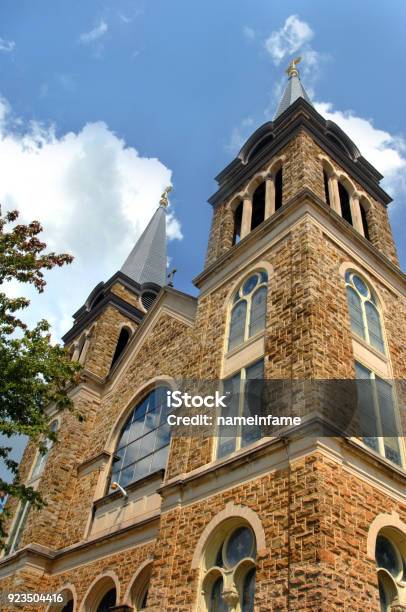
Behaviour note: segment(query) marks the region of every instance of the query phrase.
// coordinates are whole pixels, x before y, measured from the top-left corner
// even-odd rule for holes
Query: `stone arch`
[[[111,370],[114,366],[124,352],[130,342],[134,332],[133,327],[126,322],[122,322],[118,329],[118,333],[116,345],[113,355],[110,368]]]
[[[104,594],[108,592],[112,588],[116,588],[116,606],[120,600],[120,584],[117,575],[112,571],[108,570],[96,576],[88,588],[83,598],[83,600],[79,608],[79,612],[94,612],[95,607],[97,606]]]
[[[252,197],[257,187],[266,179],[267,174],[266,172],[262,172],[260,173],[255,175],[249,182],[245,190],[246,197]]]
[[[272,264],[265,260],[261,260],[254,263],[246,270],[238,275],[234,280],[231,287],[228,292],[225,298],[223,305],[223,309],[226,310],[230,307],[230,301],[234,293],[241,284],[245,278],[248,278],[248,276],[258,270],[263,269],[265,270],[268,276],[268,282],[274,271]]]
[[[239,193],[233,196],[225,205],[225,207],[229,209],[233,213],[234,213],[236,209],[243,200],[244,196],[243,192],[239,192]]]
[[[57,594],[63,594],[68,593],[71,595],[70,599],[73,600],[74,608],[76,610],[77,602],[77,592],[75,586],[71,583],[65,583],[57,590]],[[47,609],[47,612],[61,612],[61,604],[50,604]]]
[[[370,526],[367,539],[367,557],[371,560],[375,560],[375,550],[377,537],[382,530],[387,529],[392,529],[396,531],[406,538],[406,523],[404,523],[396,512],[392,511],[392,514],[386,514],[382,513],[375,517]]]
[[[256,513],[251,509],[245,506],[237,505],[230,501],[223,510],[214,517],[204,529],[199,539],[195,549],[191,565],[192,569],[199,569],[201,561],[208,543],[215,532],[225,523],[234,520],[241,520],[249,524],[255,535],[258,553],[261,555],[265,553],[266,549],[266,544],[265,533],[261,521]]]
[[[273,178],[275,178],[276,173],[278,172],[285,162],[286,160],[286,155],[282,155],[277,158],[273,160],[272,161],[267,167],[265,174],[269,175]]]
[[[340,276],[345,279],[345,275],[348,270],[352,270],[358,272],[365,280],[372,290],[376,296],[378,302],[379,308],[383,314],[387,312],[387,307],[383,298],[381,291],[378,289],[374,280],[372,280],[370,275],[367,271],[357,264],[351,261],[347,260],[340,265],[339,272]]]
[[[153,558],[148,558],[142,563],[141,563],[133,577],[130,581],[123,599],[123,605],[133,606],[135,601],[141,594],[143,590],[145,584],[145,580],[149,580],[152,570]]]
[[[327,172],[329,176],[336,174],[336,170],[331,162],[327,157],[323,155],[319,155],[319,158],[321,162],[323,169]]]
[[[371,219],[372,205],[370,200],[366,196],[366,195],[361,193],[359,199],[360,212],[364,235],[366,239],[370,240],[370,231]]]
[[[341,172],[340,171],[337,175],[337,180],[343,184],[343,185],[347,190],[350,196],[351,196],[357,192],[357,190],[354,184],[350,178],[345,174]]]

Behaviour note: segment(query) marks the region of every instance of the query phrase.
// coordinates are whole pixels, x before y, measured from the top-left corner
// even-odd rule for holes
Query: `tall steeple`
[[[166,239],[166,209],[168,205],[168,194],[171,189],[169,186],[164,192],[161,198],[159,206],[121,268],[121,272],[125,274],[141,285],[145,283],[154,283],[161,286],[165,285],[166,279],[167,258]]]
[[[274,120],[278,118],[282,113],[300,97],[304,98],[307,102],[311,104],[310,99],[303,86],[300,80],[297,64],[301,61],[301,57],[298,57],[291,62],[286,71],[289,77],[288,83],[274,117]]]

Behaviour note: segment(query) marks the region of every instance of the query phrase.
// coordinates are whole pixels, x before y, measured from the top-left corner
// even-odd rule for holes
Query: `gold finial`
[[[298,56],[298,57],[292,60],[289,65],[286,71],[289,77],[295,76],[299,76],[299,73],[296,67],[301,61],[301,56]]]
[[[160,202],[159,202],[161,206],[166,207],[164,208],[168,207],[169,203],[168,195],[172,190],[173,189],[172,186],[168,186],[164,191],[161,196]]]

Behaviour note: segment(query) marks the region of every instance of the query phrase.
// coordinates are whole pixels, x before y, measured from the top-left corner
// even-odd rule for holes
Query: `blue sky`
[[[27,317],[31,323],[44,316],[53,323],[55,339],[70,327],[70,316],[83,302],[94,285],[114,273],[153,213],[163,188],[172,181],[169,253],[171,264],[177,268],[176,288],[194,292],[191,279],[202,270],[211,215],[207,199],[216,189],[214,176],[232,159],[248,134],[272,117],[285,80],[284,69],[292,57],[302,54],[301,76],[318,110],[337,121],[354,140],[366,158],[387,176],[383,185],[395,199],[390,211],[402,264],[406,263],[406,249],[402,233],[406,218],[406,118],[403,104],[406,93],[404,73],[406,4],[400,0],[383,4],[368,1],[327,3],[315,0],[293,2],[264,0],[171,1],[164,0],[44,1],[40,2],[1,0],[0,11],[0,200],[6,208],[20,208],[24,220],[37,217],[46,227],[45,238],[54,249],[71,251],[76,258],[72,267],[49,273],[47,290],[41,298],[28,292],[33,301]],[[7,289],[18,295],[22,290],[14,284]]]

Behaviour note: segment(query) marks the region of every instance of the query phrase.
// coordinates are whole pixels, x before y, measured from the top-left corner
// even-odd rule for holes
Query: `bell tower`
[[[291,61],[287,71],[288,81],[273,120],[258,128],[244,145],[235,159],[216,177],[219,187],[217,192],[209,200],[213,207],[213,219],[209,242],[206,266],[207,268],[265,221],[285,218],[288,210],[297,207],[297,202],[309,197],[338,222],[345,221],[340,227],[353,235],[366,240],[369,246],[398,266],[398,262],[387,214],[387,206],[392,199],[379,185],[382,176],[361,154],[358,148],[335,122],[324,119],[314,108],[301,82],[297,65],[301,58]]]
[[[130,339],[154,301],[159,291],[166,283],[167,250],[166,245],[166,210],[170,188],[167,188],[161,198],[159,206],[147,226],[120,269],[108,281],[99,283],[92,291],[83,306],[75,313],[73,327],[65,335],[63,339],[71,353],[73,359],[80,361],[88,372],[99,378],[106,377],[121,355]]]

